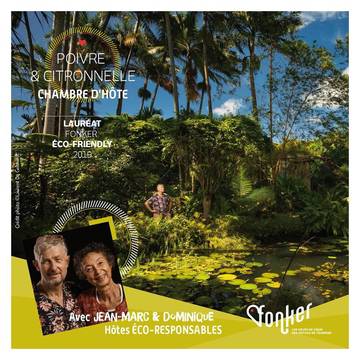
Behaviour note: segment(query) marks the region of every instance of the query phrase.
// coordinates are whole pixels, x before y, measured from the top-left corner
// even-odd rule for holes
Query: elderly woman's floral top
[[[103,319],[97,319],[99,313],[106,314],[114,314],[117,319],[123,318],[121,317],[128,312],[127,303],[125,297],[123,288],[121,284],[118,284],[120,293],[120,302],[114,309],[108,310],[104,305],[100,304],[95,287],[89,289],[81,293],[77,298],[78,302],[83,314],[88,314],[88,325],[97,324],[95,323],[105,322],[109,321],[105,315]]]
[[[64,306],[62,306],[45,295],[41,294],[37,285],[34,288],[35,299],[37,303],[38,312],[41,324],[43,335],[46,335],[82,327],[86,325],[83,321],[72,319],[70,319],[70,315],[81,315],[81,311],[76,300],[73,296],[70,287],[69,283],[63,283],[63,292]]]

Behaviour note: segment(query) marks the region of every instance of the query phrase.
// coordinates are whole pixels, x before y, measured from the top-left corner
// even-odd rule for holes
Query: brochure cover
[[[11,15],[12,141],[12,348],[348,348],[348,51],[349,35],[348,12],[234,11],[113,12],[115,11],[15,11]]]

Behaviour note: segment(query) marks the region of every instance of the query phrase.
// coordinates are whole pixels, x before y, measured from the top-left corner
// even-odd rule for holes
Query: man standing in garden
[[[165,189],[163,184],[159,183],[156,187],[156,192],[149,199],[145,201],[145,206],[153,215],[153,217],[163,216],[166,217],[170,217],[171,207],[172,207],[172,203],[171,199],[168,194],[165,193]]]

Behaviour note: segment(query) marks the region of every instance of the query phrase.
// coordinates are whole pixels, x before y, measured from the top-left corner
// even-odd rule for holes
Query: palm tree
[[[200,101],[199,105],[198,116],[200,116],[202,112],[202,108],[203,104],[204,94],[206,90],[206,86],[204,81],[201,81],[197,83],[197,87],[201,92]]]
[[[270,140],[270,155],[271,177],[271,182],[275,184],[276,171],[275,170],[275,162],[273,148],[274,131],[273,120],[274,74],[274,58],[277,52],[287,56],[287,45],[289,41],[292,41],[294,33],[301,24],[299,13],[295,12],[284,13],[282,12],[268,12],[266,17],[264,18],[263,29],[263,36],[259,39],[261,46],[268,50],[269,63],[268,82],[269,107],[268,114],[269,123],[268,124]]]
[[[32,85],[25,90],[31,91],[31,95],[34,99],[34,103],[38,115],[36,120],[38,124],[38,130],[41,131],[42,119],[41,103],[38,97],[38,93],[37,91],[39,87],[37,82],[30,81],[32,71],[38,71],[43,66],[43,62],[36,59],[36,54],[40,48],[38,45],[34,44],[32,40],[32,36],[28,16],[26,12],[12,12],[12,33],[14,37],[14,41],[12,41],[12,60],[11,64],[12,76],[12,80],[17,82],[16,86],[22,87],[23,83]],[[43,28],[43,21],[48,22],[48,15],[44,12],[33,12],[34,16]],[[28,42],[27,47],[19,35],[18,29],[21,24],[24,24],[26,36]],[[45,51],[40,51],[40,56],[46,53]],[[42,83],[41,79],[39,79],[39,83]]]
[[[248,68],[252,107],[252,113],[255,120],[259,121],[256,86],[255,83],[255,72],[260,68],[260,60],[256,53],[256,48],[259,36],[261,35],[262,23],[266,14],[265,12],[234,12],[232,13],[228,13],[229,24],[231,24],[231,28],[234,28],[235,32],[235,42],[240,53],[244,54],[244,48],[247,48],[248,55],[243,57],[243,67]]]
[[[203,50],[200,67],[202,70],[203,81],[208,97],[208,115],[211,120],[212,116],[212,106],[211,81],[220,88],[226,83],[235,87],[239,86],[239,78],[241,73],[239,67],[239,60],[236,53],[233,48],[233,43],[228,36],[228,24],[226,14],[221,12],[203,12],[203,25],[201,31],[201,39],[203,46]]]
[[[140,26],[140,22],[141,20],[140,15],[135,13],[134,15],[135,17],[135,22],[134,26],[133,31],[126,34],[123,34],[123,39],[121,39],[122,42],[128,49],[124,66],[122,70],[123,74],[125,74],[129,71],[130,62],[132,58],[137,39]],[[122,111],[123,99],[121,96],[118,101],[116,112],[117,115],[121,115]],[[125,89],[125,81],[121,81],[119,85],[120,89],[123,90]],[[124,18],[123,19],[123,23],[125,23]]]
[[[35,54],[34,45],[32,39],[32,33],[31,31],[28,17],[27,12],[13,12],[12,15],[12,32],[19,41],[19,37],[17,34],[16,29],[22,21],[22,17],[25,26],[26,34],[28,45],[28,49],[26,50],[28,54],[29,64],[29,70],[31,74],[32,74],[38,70],[36,66]],[[32,81],[32,91],[34,99],[36,113],[37,129],[41,132],[43,127],[42,118],[42,113],[39,96],[38,95],[38,85],[36,81]],[[20,43],[21,45],[25,45],[21,42]]]
[[[170,72],[170,60],[168,54],[168,47],[165,45],[166,41],[166,34],[164,18],[163,14],[153,13],[147,13],[142,15],[142,27],[137,45],[135,62],[134,65],[138,73],[155,83],[155,87],[151,99],[151,103],[148,112],[152,115],[159,87],[172,94],[173,90],[173,85]]]
[[[213,116],[212,107],[211,91],[209,79],[209,73],[207,49],[208,33],[208,15],[205,11],[203,14],[203,31],[202,29],[203,35],[203,60],[204,78],[204,82],[206,91],[208,95],[208,107],[209,117],[211,120]],[[202,99],[201,102],[202,104]]]
[[[59,110],[59,103],[58,99],[54,99],[49,97],[46,102],[46,106],[45,111],[43,133],[46,134],[57,134],[55,127],[56,118],[56,114],[58,114]],[[65,19],[65,12],[54,12],[53,16],[52,37],[55,37],[64,31]],[[52,68],[51,70],[56,70],[58,67],[55,60],[55,57],[53,57]],[[48,90],[52,89],[51,83],[48,84]]]
[[[174,51],[173,37],[172,36],[170,18],[169,12],[165,12],[164,15],[166,27],[166,31],[168,47],[168,51],[170,59],[170,66],[173,85],[173,94],[174,110],[176,118],[177,120],[179,117],[179,103],[177,85],[177,81],[175,64]]]
[[[140,108],[139,113],[142,113],[144,106],[145,101],[149,99],[151,97],[151,93],[147,88],[149,79],[149,75],[148,73],[145,77],[143,87],[139,88],[138,92],[138,96],[142,99]]]
[[[185,13],[178,13],[173,16],[173,29],[175,29],[174,44],[179,60],[184,64],[183,68],[184,78],[184,87],[187,101],[186,106],[186,113],[190,114],[190,106],[192,101],[196,101],[199,97],[196,80],[197,78],[199,60],[202,55],[202,48],[197,21],[198,14],[194,12],[189,12]]]
[[[99,12],[92,20],[93,26],[98,28],[101,32],[105,32],[106,29],[110,20],[111,14],[110,12]],[[75,111],[74,116],[75,120],[80,114],[80,113],[82,102],[78,100]],[[92,43],[90,47],[90,51],[95,51],[96,48],[100,45],[100,41],[98,39],[93,43]],[[95,68],[96,67],[98,68],[102,66],[91,64],[87,67],[87,71],[88,71]],[[84,89],[87,84],[88,83],[84,80],[81,85],[81,90],[85,90]],[[90,85],[91,87],[95,84],[91,83]]]

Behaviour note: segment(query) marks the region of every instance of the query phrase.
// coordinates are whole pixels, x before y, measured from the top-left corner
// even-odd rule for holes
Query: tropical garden
[[[243,316],[248,303],[265,303],[275,311],[287,304],[293,307],[312,302],[316,305],[346,295],[348,291],[348,76],[348,36],[337,39],[333,51],[302,39],[298,34],[303,24],[301,14],[297,12],[53,12],[12,12],[12,87],[18,91],[12,101],[13,110],[21,111],[21,125],[12,133],[13,167],[20,181],[21,228],[13,230],[13,255],[21,254],[23,240],[51,230],[60,215],[72,205],[84,200],[104,200],[122,207],[137,228],[140,246],[137,264],[124,280],[125,285]],[[121,57],[121,67],[124,72],[132,70],[137,74],[137,112],[126,113],[123,98],[104,105],[97,101],[84,103],[60,99],[40,99],[38,88],[48,89],[48,83],[32,82],[30,77],[33,70],[44,72],[48,42],[66,29],[86,25],[99,29],[111,38]],[[112,139],[113,147],[91,149],[91,155],[81,160],[74,158],[72,149],[52,148],[51,141],[65,136],[61,118],[72,117],[102,119],[98,139]],[[143,205],[158,183],[163,183],[173,202],[172,218],[152,218]],[[214,103],[225,91],[249,104],[247,110],[223,113],[215,110]],[[129,247],[129,235],[123,223],[115,222],[118,235],[116,244],[120,265],[126,257]],[[77,42],[68,37],[62,45],[65,52],[76,50]],[[163,107],[165,97],[171,100],[173,110],[170,116],[164,116]],[[46,38],[40,42],[34,31],[40,27],[46,29]],[[102,45],[88,38],[92,51]],[[115,86],[123,91],[128,84],[119,81]],[[89,83],[90,88],[102,87],[101,83]],[[13,178],[14,199],[18,189]],[[248,91],[242,95],[237,91],[246,87]]]

